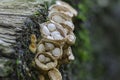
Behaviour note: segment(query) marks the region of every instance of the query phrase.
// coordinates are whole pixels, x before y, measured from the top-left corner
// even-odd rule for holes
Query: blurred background
[[[63,80],[120,80],[120,0],[62,0],[68,3],[75,8],[78,12],[78,16],[73,19],[73,21],[75,25],[75,29],[74,33],[75,33],[77,39],[75,45],[72,46],[73,53],[75,56],[76,60],[70,63],[72,64],[62,66],[61,69],[62,74],[63,76]],[[0,0],[0,2],[11,1],[19,1],[23,2],[36,1],[52,1],[50,0]],[[4,80],[6,79],[1,79]],[[56,0],[52,0],[54,1]]]
[[[69,79],[72,80],[120,80],[120,0],[63,0],[65,1],[72,5],[73,7],[77,9],[79,13],[77,17],[73,20],[75,25],[76,25],[75,30],[74,32],[77,38],[76,44],[73,47],[73,52],[76,57],[76,60],[70,65],[68,70],[69,70],[67,74],[69,74]]]

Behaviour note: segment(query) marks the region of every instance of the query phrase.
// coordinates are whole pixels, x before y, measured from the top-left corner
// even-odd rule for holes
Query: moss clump
[[[40,37],[40,31],[39,31],[40,29],[39,24],[45,22],[47,20],[48,8],[47,6],[49,5],[46,3],[43,5],[41,5],[43,8],[38,9],[34,14],[27,18],[22,29],[21,33],[17,39],[17,44],[16,51],[18,55],[17,57],[18,57],[16,61],[16,67],[15,65],[16,69],[15,67],[16,71],[15,69],[17,76],[17,80],[38,80],[38,72],[34,67],[33,65],[35,64],[31,62],[33,61],[31,60],[35,60],[34,59],[35,54],[31,53],[29,49],[30,40],[30,36],[31,34],[35,34],[37,37],[38,38],[40,39],[41,35]]]

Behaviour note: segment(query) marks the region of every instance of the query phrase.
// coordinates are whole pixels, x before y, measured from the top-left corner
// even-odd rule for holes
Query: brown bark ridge
[[[34,14],[34,12],[40,8],[41,7],[40,4],[43,4],[44,0],[39,0],[39,2],[38,2],[34,0],[28,0],[30,1],[24,0],[1,0],[0,3],[0,80],[10,80],[11,78],[13,78],[12,80],[27,80],[29,79],[21,78],[23,79],[15,78],[16,73],[14,68],[12,67],[17,63],[21,63],[21,61],[17,61],[18,57],[19,54],[16,51],[16,46],[18,46],[19,44],[16,45],[16,42],[17,44],[19,40],[18,37],[19,36],[21,35],[22,27],[24,26],[24,22],[25,22],[27,18]],[[20,75],[17,74],[18,76],[23,75],[25,75],[18,72]],[[30,77],[31,74],[28,73]],[[23,66],[25,66],[24,64]],[[15,74],[13,74],[14,72]],[[12,75],[12,77],[10,76]],[[31,80],[30,78],[29,80]],[[34,80],[33,78],[32,80]],[[19,48],[18,49],[19,51]]]

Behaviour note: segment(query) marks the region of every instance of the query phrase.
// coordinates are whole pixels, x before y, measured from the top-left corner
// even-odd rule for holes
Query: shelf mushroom
[[[37,52],[39,53],[48,52],[57,59],[60,59],[61,58],[63,53],[62,49],[62,45],[56,42],[51,41],[43,39],[44,40],[42,40],[38,43]]]
[[[36,66],[39,70],[46,71],[47,71],[56,67],[57,65],[57,61],[50,53],[46,52],[47,53],[38,53],[35,57],[35,62]],[[49,57],[50,60],[49,61],[47,60]]]
[[[72,13],[68,10],[69,9],[63,6],[58,5],[54,4],[56,5],[52,5],[49,9],[49,12],[52,12],[50,11],[55,12],[59,12],[63,14],[67,15],[72,18],[74,16],[73,13]]]
[[[67,28],[69,31],[73,31],[74,29],[74,25],[72,21],[72,18],[67,15],[66,15],[63,13],[62,13],[55,11],[51,11],[48,16],[48,18],[56,23],[59,23],[63,28]]]
[[[72,18],[72,17],[77,15],[77,11],[68,4],[62,1],[56,1],[56,4],[52,5],[49,9],[51,11],[57,11],[61,13],[65,14]]]
[[[67,35],[67,41],[66,42],[71,45],[74,44],[75,44],[76,38],[76,37],[72,31],[71,33]]]
[[[57,11],[50,11],[48,15],[48,18],[53,21],[59,23],[64,23],[66,21],[72,21],[72,18],[67,15],[66,15],[63,13],[61,13]]]
[[[74,16],[77,16],[78,13],[77,12],[74,8],[67,3],[59,0],[57,0],[56,3],[58,5],[64,6],[68,8],[71,12],[72,14],[73,12]]]
[[[66,38],[65,32],[62,26],[59,24],[52,21],[50,21],[40,24],[41,29],[40,30],[42,37],[45,39],[58,42],[64,42],[65,40],[65,36]]]
[[[64,53],[61,60],[59,61],[59,65],[66,63],[70,63],[68,62],[75,60],[75,58],[72,52],[72,50],[70,46],[66,47],[68,48],[63,49],[63,53]]]
[[[53,69],[48,72],[48,77],[49,75],[50,80],[62,80],[62,78],[61,74],[58,69],[55,68]]]

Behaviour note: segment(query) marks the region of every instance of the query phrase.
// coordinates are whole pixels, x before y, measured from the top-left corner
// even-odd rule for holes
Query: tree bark
[[[12,77],[10,75],[14,73],[14,70],[13,65],[7,65],[11,63],[16,63],[16,62],[17,57],[15,56],[19,54],[15,54],[16,52],[15,47],[19,45],[16,45],[17,41],[16,40],[21,33],[22,28],[24,25],[25,20],[29,17],[39,8],[40,8],[40,4],[43,4],[43,0],[41,0],[38,2],[34,0],[31,0],[31,2],[26,0],[1,0],[0,3],[0,80],[8,80]],[[16,78],[15,80],[17,80]]]

